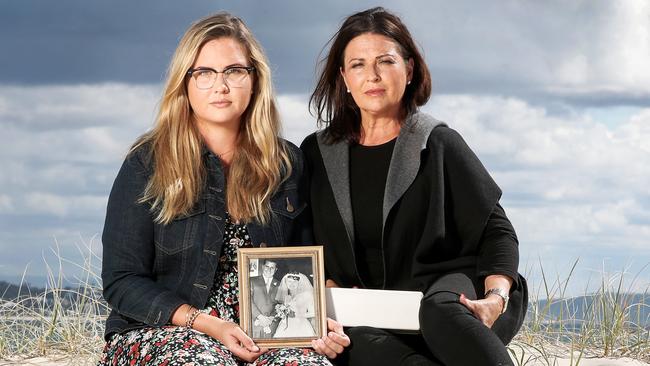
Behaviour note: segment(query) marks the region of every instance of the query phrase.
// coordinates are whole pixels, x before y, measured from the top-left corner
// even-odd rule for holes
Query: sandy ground
[[[61,356],[57,357],[41,357],[22,360],[17,359],[11,360],[0,360],[0,366],[26,365],[39,366],[53,366],[76,365],[92,365],[96,364],[96,360],[88,359],[76,359],[72,360]],[[579,364],[581,366],[650,366],[650,364],[627,358],[607,359],[609,358],[581,358]],[[569,358],[550,358],[550,365],[544,360],[525,359],[525,366],[570,366],[575,365],[576,360],[571,361]],[[516,360],[514,365],[517,365]]]
[[[21,359],[17,358],[5,360],[0,360],[0,366],[26,365],[41,366],[60,366],[69,365],[73,366],[80,365],[94,365],[98,362],[94,357],[90,358],[72,359],[63,355],[61,356],[39,357],[27,359]]]
[[[559,358],[551,357],[548,361],[540,357],[537,359],[530,357],[528,358],[524,357],[522,364],[526,366],[571,366],[575,365],[584,366],[650,366],[650,364],[629,358],[596,358],[582,357],[577,364],[578,356],[577,354],[572,361],[571,358]],[[513,362],[518,366],[518,362],[513,358]]]

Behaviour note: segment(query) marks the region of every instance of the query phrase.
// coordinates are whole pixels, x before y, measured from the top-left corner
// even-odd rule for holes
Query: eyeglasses
[[[223,73],[224,82],[230,87],[243,87],[249,74],[255,70],[255,67],[234,66],[226,68],[222,71],[218,71],[212,68],[205,67],[201,67],[188,70],[187,74],[195,79],[196,87],[203,90],[212,88],[216,81],[219,73]]]

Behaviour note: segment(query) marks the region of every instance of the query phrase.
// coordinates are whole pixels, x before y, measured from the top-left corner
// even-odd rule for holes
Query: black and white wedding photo
[[[308,342],[319,337],[324,328],[324,306],[322,266],[321,247],[287,247],[283,248],[247,248],[239,250],[241,292],[240,299],[241,326],[259,345],[263,343],[269,347]]]

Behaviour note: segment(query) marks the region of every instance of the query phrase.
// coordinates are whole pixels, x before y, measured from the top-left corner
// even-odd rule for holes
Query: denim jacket
[[[149,326],[163,326],[170,322],[172,313],[184,302],[198,308],[204,307],[210,294],[222,249],[225,217],[225,183],[223,169],[219,159],[205,148],[202,156],[207,172],[206,183],[200,198],[195,206],[187,215],[177,218],[167,225],[155,223],[150,203],[138,203],[154,167],[148,159],[148,148],[144,147],[132,153],[125,160],[117,176],[110,194],[102,239],[103,245],[103,257],[102,276],[104,297],[112,309],[106,323],[105,338],[109,338],[111,334]],[[249,222],[246,226],[254,246],[258,247],[311,244],[312,238],[309,210],[305,210],[307,185],[302,152],[290,142],[285,142],[291,157],[293,174],[280,185],[271,199],[272,216],[268,225]]]

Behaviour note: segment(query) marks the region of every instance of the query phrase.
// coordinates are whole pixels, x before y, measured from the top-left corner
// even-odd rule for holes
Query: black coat
[[[488,274],[504,274],[514,279],[512,291],[526,291],[524,279],[518,273],[518,243],[513,231],[506,230],[489,240],[489,245],[484,245],[484,230],[489,217],[498,204],[502,192],[478,159],[456,131],[425,114],[417,113],[406,119],[396,142],[388,174],[383,205],[383,239],[384,275],[383,288],[391,289],[427,291],[437,278],[445,274],[456,272],[471,273],[479,283]],[[357,272],[354,255],[354,227],[350,196],[349,171],[349,146],[345,141],[327,145],[322,131],[307,137],[301,146],[306,158],[310,179],[310,206],[312,211],[315,242],[324,246],[326,276],[344,287],[365,287]]]

